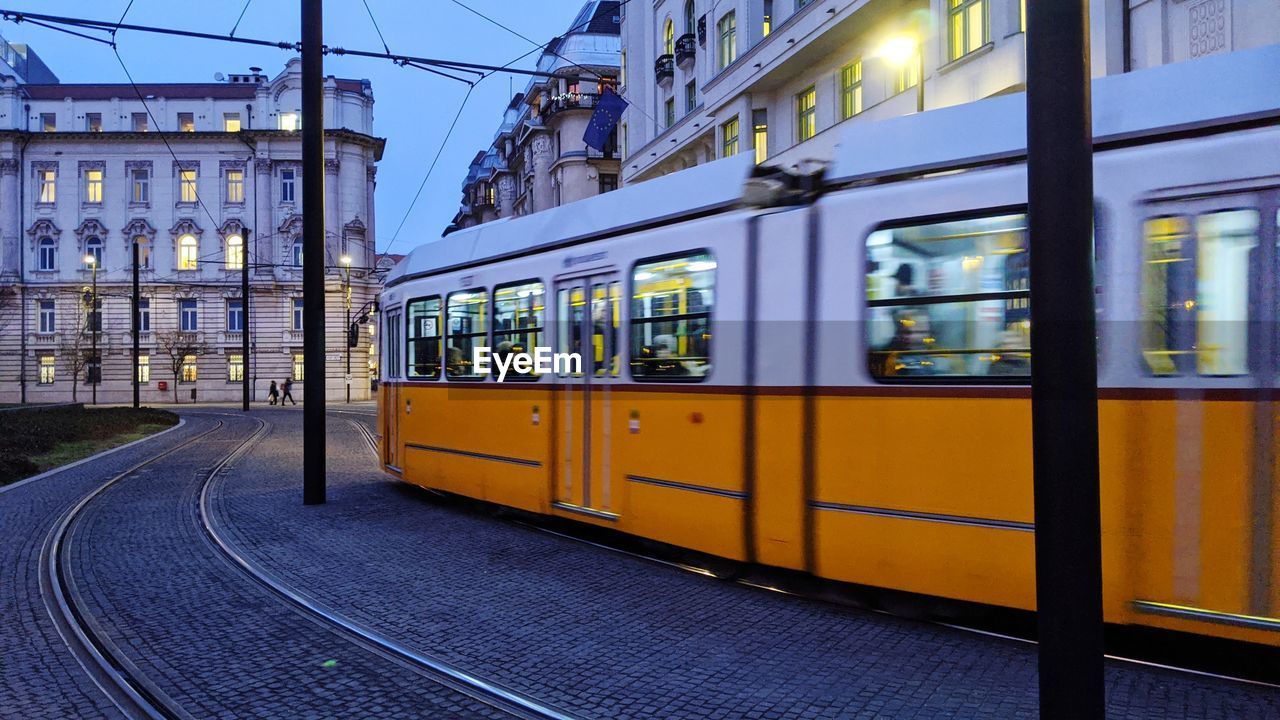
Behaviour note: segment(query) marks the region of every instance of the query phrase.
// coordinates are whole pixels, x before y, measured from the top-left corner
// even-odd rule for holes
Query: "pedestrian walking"
[[[293,382],[291,378],[284,380],[282,387],[283,393],[280,399],[280,404],[283,405],[285,399],[288,399],[293,405],[297,404],[291,394],[291,390]]]
[[[269,405],[276,405],[279,398],[279,390],[276,381],[271,380],[268,392]]]

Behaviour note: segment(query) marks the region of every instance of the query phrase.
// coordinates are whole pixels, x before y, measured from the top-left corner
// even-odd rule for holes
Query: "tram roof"
[[[1092,118],[1095,143],[1123,141],[1146,136],[1204,128],[1224,123],[1280,116],[1280,43],[1100,78],[1092,81]],[[1026,93],[1017,93],[866,124],[851,124],[842,134],[828,178],[838,182],[915,173],[1020,157],[1026,153]]]
[[[620,232],[731,207],[740,200],[743,185],[754,162],[751,152],[737,155],[666,175],[655,179],[520,217],[500,219],[461,230],[419,246],[393,268],[385,281],[389,287],[402,279],[463,266],[482,260],[499,258],[571,243],[608,232]]]

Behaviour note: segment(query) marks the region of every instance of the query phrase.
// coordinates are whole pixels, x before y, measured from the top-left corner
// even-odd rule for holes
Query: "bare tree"
[[[21,311],[19,307],[19,295],[13,284],[0,286],[0,333],[3,333],[10,323],[18,316]]]
[[[80,376],[89,366],[93,359],[93,351],[89,340],[83,332],[73,332],[63,338],[59,348],[59,355],[63,368],[71,377],[73,397],[73,402],[78,402],[78,387]]]
[[[175,404],[179,402],[178,386],[186,359],[189,355],[193,357],[204,353],[206,349],[204,344],[195,333],[175,331],[170,331],[157,334],[157,341],[160,348],[169,359],[171,372],[174,379],[174,398]]]

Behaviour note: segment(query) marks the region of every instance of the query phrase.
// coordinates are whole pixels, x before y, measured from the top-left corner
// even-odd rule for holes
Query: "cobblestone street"
[[[702,577],[443,503],[382,475],[359,424],[372,427],[372,408],[357,406],[329,414],[330,502],[305,509],[300,503],[301,413],[294,410],[257,411],[249,417],[211,408],[186,412],[181,428],[0,493],[0,519],[7,536],[0,590],[6,621],[0,632],[5,669],[0,687],[0,715],[7,718],[121,717],[76,661],[52,624],[38,580],[42,544],[58,517],[97,486],[153,454],[195,442],[123,478],[87,505],[68,536],[69,586],[98,633],[155,690],[194,717],[497,717],[507,713],[445,687],[303,615],[222,557],[200,526],[199,496],[207,478],[211,525],[237,553],[313,604],[388,641],[574,717],[671,718],[1036,717],[1036,656],[1031,645],[789,597]],[[1280,715],[1280,694],[1273,689],[1115,662],[1108,669],[1109,718],[1265,718]],[[215,474],[221,460],[251,438],[246,452]]]

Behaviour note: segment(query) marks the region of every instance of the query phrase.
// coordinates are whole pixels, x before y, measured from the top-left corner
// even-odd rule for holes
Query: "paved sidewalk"
[[[281,412],[273,436],[240,461],[218,485],[214,508],[242,551],[281,578],[333,609],[407,645],[587,717],[650,718],[1036,718],[1035,648],[937,626],[835,607],[714,581],[438,504],[379,473],[372,453],[346,417],[328,419],[329,503],[305,508],[300,504],[301,415]],[[1265,688],[1125,664],[1112,664],[1107,670],[1109,718],[1280,718],[1280,693]]]

